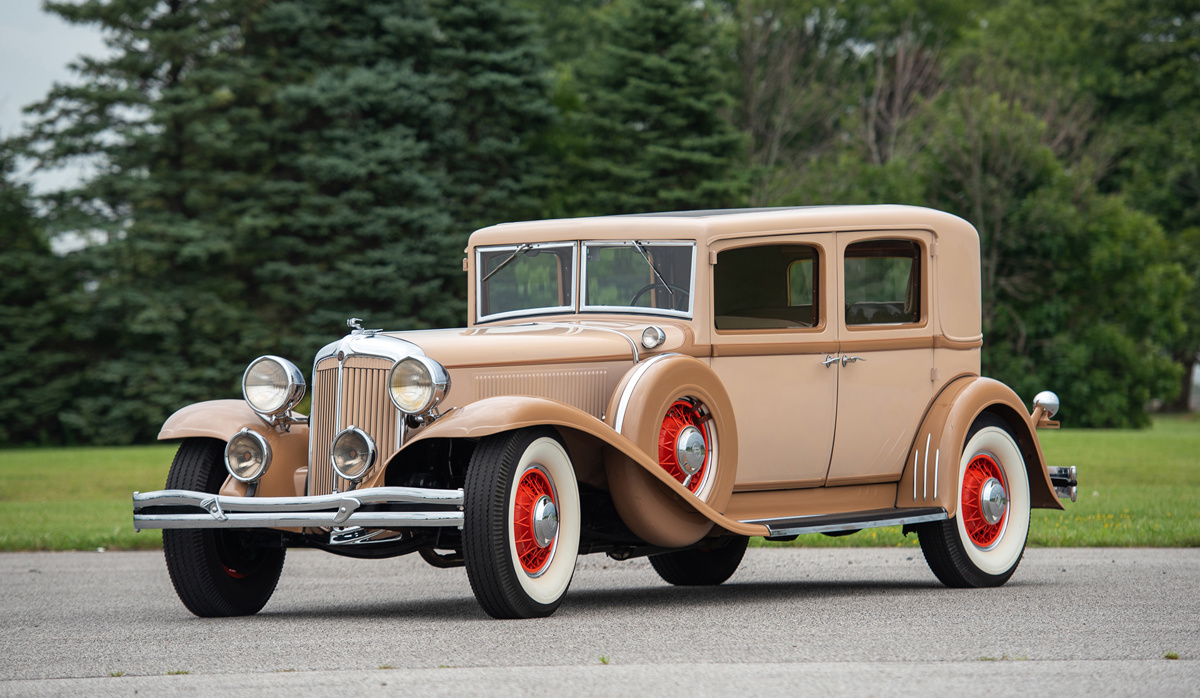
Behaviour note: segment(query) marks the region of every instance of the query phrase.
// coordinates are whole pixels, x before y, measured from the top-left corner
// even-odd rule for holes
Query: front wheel
[[[745,554],[749,539],[745,537],[732,537],[719,540],[711,546],[703,546],[686,550],[655,555],[649,558],[651,565],[663,580],[673,585],[682,586],[709,586],[722,584],[735,572]]]
[[[285,549],[261,547],[250,532],[224,529],[165,529],[163,533],[163,546],[169,576],[181,601],[195,616],[218,617],[252,615],[262,609],[272,595],[280,576],[285,556]],[[215,439],[189,438],[180,445],[169,472],[166,489],[182,489],[217,494],[227,474],[223,459],[224,442]]]
[[[969,432],[960,467],[958,486],[959,496],[958,512],[953,519],[919,525],[917,531],[923,553],[932,571],[945,586],[961,588],[1001,586],[1012,576],[1023,555],[1028,534],[1030,513],[1030,492],[1024,459],[1006,424],[994,415],[985,414],[978,418]]]
[[[481,607],[495,619],[547,617],[558,608],[573,576],[579,546],[581,519],[578,488],[572,465],[564,445],[555,432],[547,428],[527,428],[485,438],[473,451],[464,486],[463,552],[470,585]]]

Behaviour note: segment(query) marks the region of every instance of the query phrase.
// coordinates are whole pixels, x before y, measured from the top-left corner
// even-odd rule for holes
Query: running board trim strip
[[[913,524],[945,520],[949,518],[945,510],[939,507],[925,507],[923,508],[898,508],[880,509],[849,513],[830,514],[772,519],[753,519],[740,521],[741,523],[765,525],[770,532],[770,537],[778,537],[802,534],[853,531],[869,528]]]

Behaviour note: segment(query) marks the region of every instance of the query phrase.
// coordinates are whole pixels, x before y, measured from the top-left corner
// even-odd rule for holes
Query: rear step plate
[[[889,508],[847,513],[816,515],[771,519],[757,519],[743,520],[742,523],[765,525],[771,533],[770,537],[790,536],[799,534],[850,531],[879,527],[912,524],[944,520],[949,518],[944,509],[937,507],[923,508]]]

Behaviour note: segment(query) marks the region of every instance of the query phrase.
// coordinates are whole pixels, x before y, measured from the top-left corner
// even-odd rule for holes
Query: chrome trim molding
[[[854,531],[869,528],[922,523],[950,519],[943,509],[920,508],[909,510],[902,509],[880,510],[843,514],[806,516],[783,519],[756,519],[742,520],[741,523],[765,525],[770,532],[770,537],[778,537],[811,533]]]
[[[640,363],[634,373],[622,394],[618,407],[617,414],[614,421],[614,429],[620,433],[623,428],[623,422],[626,411],[636,385],[649,367],[655,363],[666,358],[674,356],[682,356],[682,354],[674,353],[663,353]]]
[[[369,335],[365,334],[351,334],[324,346],[316,355],[313,364],[314,372],[316,367],[322,360],[335,357],[340,353],[347,355],[370,356],[397,361],[408,356],[425,355],[422,349],[414,343],[385,333]]]
[[[925,500],[929,499],[928,484],[929,480],[928,473],[928,458],[930,449],[932,433],[927,434],[923,462],[920,448],[914,450],[913,459],[914,470],[913,475],[913,500],[918,500],[918,479],[916,471],[919,466],[922,470],[922,483],[920,499]],[[938,486],[938,480],[940,469],[940,447],[934,450],[935,460],[935,470],[933,484],[933,498],[937,500]]]
[[[399,487],[379,487],[355,491],[351,494],[336,494],[302,497],[236,497],[185,490],[165,490],[133,494],[134,530],[176,528],[276,528],[354,526],[369,527],[395,527],[462,526],[463,489],[452,490]],[[446,505],[442,511],[358,511],[363,506],[381,504],[435,504]],[[158,507],[193,507],[202,509],[204,513],[139,513]]]

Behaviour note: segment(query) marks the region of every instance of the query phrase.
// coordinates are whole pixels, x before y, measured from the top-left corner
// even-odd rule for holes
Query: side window
[[[716,328],[727,330],[798,328],[815,327],[820,321],[819,305],[818,250],[809,245],[768,245],[731,249],[719,253],[714,271],[714,319]]]
[[[873,240],[851,244],[845,250],[844,284],[846,325],[850,326],[918,323],[921,318],[921,280],[920,247],[916,242],[895,240]]]

